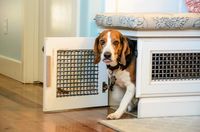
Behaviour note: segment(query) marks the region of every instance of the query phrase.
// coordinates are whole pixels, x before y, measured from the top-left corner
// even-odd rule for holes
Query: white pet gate
[[[45,58],[44,73],[44,84],[43,111],[54,111],[67,109],[82,108],[90,107],[107,106],[108,104],[108,93],[102,90],[102,83],[107,81],[106,69],[105,65],[101,63],[97,65],[93,64],[94,55],[93,54],[93,48],[94,38],[76,38],[70,37],[72,38],[46,38],[44,49],[45,49],[44,54]]]

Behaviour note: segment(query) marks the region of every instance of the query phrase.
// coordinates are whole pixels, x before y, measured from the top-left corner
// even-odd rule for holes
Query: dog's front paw
[[[115,112],[110,114],[107,116],[107,119],[113,119],[111,120],[115,119],[119,119],[122,115],[122,114]]]

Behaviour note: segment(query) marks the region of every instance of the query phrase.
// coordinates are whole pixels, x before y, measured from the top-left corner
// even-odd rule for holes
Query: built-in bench
[[[95,18],[96,23],[100,28],[100,30],[111,28],[120,30],[126,36],[137,41],[137,47],[138,51],[137,64],[136,87],[136,97],[139,98],[138,109],[138,117],[149,117],[172,116],[200,115],[200,14],[190,13],[103,13],[101,14],[97,14]]]

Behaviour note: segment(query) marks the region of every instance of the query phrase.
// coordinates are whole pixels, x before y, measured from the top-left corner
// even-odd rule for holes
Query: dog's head
[[[115,30],[106,30],[99,34],[100,35],[96,38],[94,46],[94,52],[95,56],[94,63],[95,64],[99,63],[101,59],[106,65],[116,66],[114,65],[117,65],[119,63],[123,65],[126,65],[126,59],[125,59],[128,54],[130,54],[130,47],[129,49],[127,38],[120,33],[119,31]]]

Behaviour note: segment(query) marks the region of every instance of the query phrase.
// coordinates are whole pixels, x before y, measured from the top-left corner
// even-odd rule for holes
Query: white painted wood
[[[178,12],[179,10],[179,4],[180,0],[158,0],[160,1],[156,0],[130,0],[132,1],[126,0],[118,0],[118,12]]]
[[[43,82],[43,64],[44,66],[43,54],[42,49],[44,45],[45,31],[45,0],[40,0],[39,3],[39,23],[38,27],[39,25],[38,34],[38,50],[37,48],[38,52],[38,71],[34,71],[37,72],[38,72],[38,77],[37,81]]]
[[[139,100],[138,107],[138,118],[153,117],[157,117],[176,116],[189,116],[200,115],[200,96],[186,96],[184,97],[172,97],[148,98],[142,98]]]
[[[12,78],[21,82],[22,80],[22,62],[14,59],[3,56],[0,55],[0,73],[7,76]]]
[[[187,37],[192,38],[196,38],[194,37],[200,38],[200,30],[165,30],[161,31],[163,30],[152,31],[154,30],[150,31],[140,31],[130,30],[126,30],[118,29],[122,34],[130,37],[145,38],[143,37],[148,38],[162,38],[160,37],[165,38],[169,37],[174,38],[183,38]],[[101,32],[107,28],[101,28],[100,27],[99,32]]]
[[[108,104],[108,92],[102,93],[102,83],[103,81],[107,82],[107,77],[106,73],[106,69],[105,65],[101,62],[99,65],[99,71],[98,84],[99,88],[98,91],[99,95],[79,96],[62,97],[58,98],[56,96],[56,81],[57,63],[56,58],[57,60],[57,50],[64,49],[64,50],[71,49],[93,49],[94,38],[84,38],[78,37],[80,38],[74,37],[56,37],[54,38],[46,38],[45,45],[45,53],[44,58],[49,55],[51,58],[51,74],[50,72],[51,78],[50,76],[51,81],[50,85],[48,88],[46,83],[47,81],[46,75],[50,75],[45,72],[47,70],[44,70],[44,83],[43,102],[43,111],[54,111],[68,109],[81,108],[90,107],[103,106],[107,106]],[[47,65],[46,59],[45,59],[44,64],[44,69],[46,68],[46,63]]]
[[[142,85],[138,88],[141,90],[137,91],[137,96],[143,97],[154,96],[154,97],[159,96],[165,96],[186,95],[200,95],[200,80],[192,80],[162,81],[156,82],[151,80],[151,63],[152,65],[151,58],[151,53],[157,51],[155,52],[163,53],[168,52],[166,53],[171,53],[175,52],[180,53],[189,52],[200,52],[200,38],[148,38],[139,38],[138,41],[138,48],[140,49],[140,53],[142,48],[142,53],[138,54],[141,56],[141,62],[139,61],[140,64],[138,64],[140,68],[138,72],[139,74],[136,76],[141,76],[137,78],[139,82],[137,82],[137,84]]]
[[[79,37],[80,35],[80,24],[81,20],[80,22],[80,17],[81,11],[80,13],[81,4],[80,0],[76,0],[75,3],[76,1],[76,8],[75,6],[76,10],[76,15],[75,13],[76,18],[75,21],[76,21],[75,25],[76,29],[76,35],[74,36]]]
[[[136,96],[138,99],[141,95],[142,91],[141,92],[142,86],[142,77],[145,75],[142,75],[142,61],[143,49],[142,51],[143,47],[142,46],[144,45],[138,45],[137,43],[137,52],[138,52],[136,64]]]
[[[168,30],[160,31],[162,30],[158,31],[160,30],[156,31],[136,31],[126,30],[122,30],[122,33],[126,34],[128,36],[143,37],[151,37],[149,38],[153,37],[160,38],[160,37],[164,38],[168,37],[175,38],[183,38],[188,37],[186,38],[190,37],[188,38],[198,37],[199,39],[200,35],[200,30]]]
[[[185,4],[185,0],[150,0],[115,0],[108,0],[110,1],[105,1],[105,12],[128,12],[126,13],[135,12],[172,12],[170,13],[179,12],[187,12],[187,10]]]
[[[117,6],[118,8],[117,4],[118,2],[117,1],[119,0],[106,0],[105,3],[105,12],[117,12]]]
[[[23,77],[22,82],[27,83],[33,83],[33,82],[38,80],[38,36],[39,16],[38,12],[39,8],[39,0],[31,1],[33,0],[24,0],[24,5],[23,28],[23,35],[22,54],[23,72]]]

